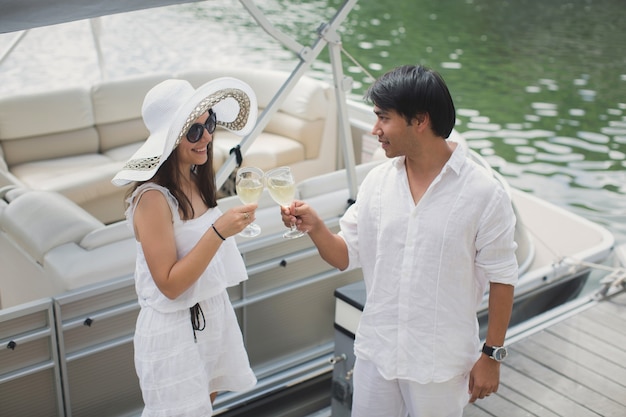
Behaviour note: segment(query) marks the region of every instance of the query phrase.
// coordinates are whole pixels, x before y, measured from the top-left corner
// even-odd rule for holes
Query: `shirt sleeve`
[[[358,196],[357,198],[357,202],[351,205],[340,220],[340,230],[338,235],[344,239],[348,250],[349,264],[345,271],[357,268],[361,266],[359,259],[359,252],[357,223],[358,211]]]
[[[517,245],[514,239],[516,219],[510,198],[502,187],[496,187],[487,210],[483,214],[480,220],[476,241],[476,266],[479,271],[490,282],[516,285],[518,278],[518,266],[515,252]]]
[[[372,168],[365,177],[359,187],[356,198],[356,202],[349,207],[340,220],[340,232],[337,234],[344,239],[348,250],[349,263],[346,269],[347,270],[363,267],[362,257],[365,250],[368,250],[378,242],[372,242],[371,239],[363,238],[363,227],[359,233],[358,224],[369,224],[374,221],[376,221],[371,209],[374,201],[380,198],[380,193],[382,178],[386,178],[388,172],[393,166],[391,161],[386,161]]]

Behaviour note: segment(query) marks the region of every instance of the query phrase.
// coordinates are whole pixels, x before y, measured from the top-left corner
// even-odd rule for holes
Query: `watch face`
[[[501,347],[497,348],[495,348],[493,354],[493,358],[497,361],[501,361],[505,359],[508,353],[506,349],[507,348]]]

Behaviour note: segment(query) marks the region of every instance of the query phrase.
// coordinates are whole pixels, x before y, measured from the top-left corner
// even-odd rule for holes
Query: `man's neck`
[[[457,145],[456,143],[447,141],[440,137],[432,137],[423,141],[421,145],[405,157],[405,163],[408,173],[417,175],[422,178],[429,177],[433,180],[450,158]]]

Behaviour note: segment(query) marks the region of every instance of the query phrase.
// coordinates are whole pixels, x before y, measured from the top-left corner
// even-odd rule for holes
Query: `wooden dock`
[[[466,407],[463,417],[511,417],[524,416],[553,417],[557,416],[568,417],[626,417],[626,290],[600,301],[591,301],[564,308],[560,311],[538,319],[537,323],[528,323],[525,330],[521,330],[508,341],[509,356],[502,365],[500,386],[497,393]]]

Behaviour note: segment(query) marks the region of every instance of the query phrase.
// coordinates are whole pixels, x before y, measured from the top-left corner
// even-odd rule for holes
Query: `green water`
[[[607,226],[616,236],[619,242],[626,242],[626,6],[622,0],[598,1],[583,0],[565,1],[426,0],[422,1],[395,1],[392,7],[384,2],[362,2],[345,26],[343,37],[344,48],[375,77],[394,66],[409,63],[419,63],[439,71],[447,81],[458,110],[457,129],[514,185]],[[347,64],[346,69],[357,81],[356,93],[361,94],[369,81],[358,67]]]

